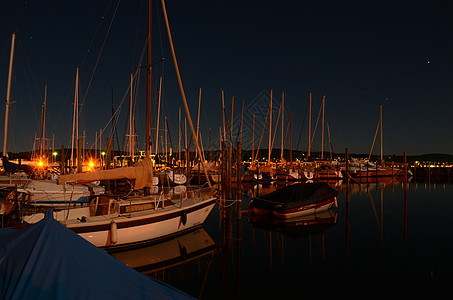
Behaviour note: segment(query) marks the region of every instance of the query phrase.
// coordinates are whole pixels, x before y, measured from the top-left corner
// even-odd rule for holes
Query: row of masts
[[[164,1],[162,0],[162,5],[171,48],[174,62],[185,110],[196,149],[196,153],[200,160],[204,160],[203,150],[198,143],[201,139],[201,134],[199,130],[199,118],[201,98],[201,90],[200,88],[199,105],[197,119],[197,129],[195,129],[191,119],[181,80],[174,50],[169,26]],[[150,139],[151,133],[150,123],[151,89],[152,64],[151,59],[151,0],[148,0],[148,10],[147,67],[147,93],[146,116],[146,155],[150,157],[151,153]],[[76,144],[76,154],[79,153],[79,97],[78,93],[79,87],[79,70],[77,67],[76,72],[73,118],[73,125],[71,139],[71,166],[75,166],[79,157],[74,157],[74,144]],[[322,112],[321,152],[321,159],[324,159],[324,135],[325,96],[323,96],[321,107],[314,130],[311,129],[312,123],[311,116],[312,96],[310,92],[309,99],[308,152],[308,157],[311,156],[312,147],[314,136],[321,112]],[[11,85],[12,69],[14,56],[15,34],[13,33],[12,38],[5,114],[5,127],[4,136],[3,155],[7,157],[8,120],[9,108],[11,104]],[[135,151],[135,132],[133,108],[133,81],[134,77],[131,73],[129,117],[128,152],[129,156],[134,157]],[[42,158],[44,154],[46,136],[45,135],[45,120],[47,100],[47,81],[45,85],[44,100],[41,113],[41,123],[39,143],[39,154]],[[273,110],[272,106],[273,98],[273,90],[270,90],[269,117],[268,160],[270,163],[273,145],[272,124]],[[159,134],[160,128],[159,128],[162,85],[162,78],[160,78],[157,110],[157,121],[155,145],[155,153],[158,154]],[[282,99],[279,110],[278,117],[279,119],[281,114],[281,153],[280,158],[283,162],[284,122],[284,111],[285,95],[282,91]],[[261,144],[261,138],[255,155],[255,112],[253,118],[252,149],[253,162],[255,161]],[[221,141],[227,141],[226,135],[227,131],[225,123],[224,95],[222,90],[223,122],[223,135],[221,130]],[[376,134],[380,127],[381,139],[381,160],[383,160],[382,127],[382,105],[380,108],[380,117]],[[230,138],[232,142],[233,126],[233,118],[234,96],[232,102]],[[181,125],[179,127],[179,153],[181,153]],[[327,127],[329,138],[329,144],[331,150],[330,135],[330,130],[327,123]],[[242,112],[241,125],[241,141],[242,137],[243,110]],[[179,111],[179,118],[181,123],[181,111]],[[101,141],[102,130],[99,135]],[[186,136],[186,148],[187,146],[187,133]],[[277,128],[276,124],[274,135]]]

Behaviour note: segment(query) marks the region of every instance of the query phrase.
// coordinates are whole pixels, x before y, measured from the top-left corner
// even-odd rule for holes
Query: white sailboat
[[[195,226],[202,224],[215,205],[214,188],[209,188],[202,189],[188,190],[183,193],[161,193],[144,196],[130,196],[123,199],[111,196],[101,195],[91,200],[89,206],[68,209],[54,212],[54,218],[67,227],[86,239],[96,246],[105,248],[127,246],[181,233]],[[153,186],[152,160],[145,157],[137,166],[60,176],[58,180],[60,184],[72,183],[77,184],[101,180],[108,180],[124,178],[134,180],[136,189]],[[22,217],[24,221],[33,225],[44,217],[43,212]]]
[[[159,239],[184,232],[203,223],[215,205],[214,189],[211,187],[203,189],[187,190],[183,193],[162,193],[121,198],[105,195],[101,195],[91,200],[89,206],[58,211],[54,213],[54,218],[96,246],[106,248],[127,246]],[[58,183],[62,185],[69,183],[76,185],[96,181],[120,179],[128,179],[134,182],[134,190],[144,189],[149,192],[153,187],[153,164],[150,158],[149,135],[149,128],[147,128],[147,136],[146,157],[134,167],[128,167],[83,173],[62,175],[58,179]],[[162,6],[179,83],[186,112],[193,135],[195,134],[176,61],[164,1],[162,0]],[[34,223],[43,218],[45,214],[36,214],[23,217],[24,222]],[[199,149],[198,140],[194,139],[195,145]],[[147,108],[147,119],[149,114]]]

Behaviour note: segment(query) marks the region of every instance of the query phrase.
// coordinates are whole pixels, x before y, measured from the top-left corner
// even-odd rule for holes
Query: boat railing
[[[186,198],[191,199],[192,199],[197,202],[197,201],[201,201],[206,199],[212,196],[215,191],[215,188],[213,187],[199,187],[201,188],[197,188],[189,189],[186,193]]]
[[[160,194],[158,197],[154,197],[154,210],[156,210],[158,209],[160,204],[162,205],[162,208],[165,208],[165,202],[166,196],[165,198],[164,193],[162,190]]]

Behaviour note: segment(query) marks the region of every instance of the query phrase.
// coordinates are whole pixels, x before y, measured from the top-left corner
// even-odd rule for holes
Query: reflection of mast
[[[403,168],[404,174],[403,184],[404,194],[404,238],[407,239],[407,161],[406,152],[404,152],[404,170]]]
[[[11,104],[10,99],[11,89],[12,71],[14,55],[15,39],[15,32],[13,32],[12,35],[11,47],[10,60],[8,78],[7,88],[6,103],[5,116],[4,137],[3,152],[3,156],[7,157],[8,156],[7,151],[7,144],[8,126],[8,122],[9,108]]]
[[[384,209],[383,194],[384,190],[385,189],[381,188],[381,213],[380,230],[381,246],[383,245],[383,223],[384,213]]]
[[[348,250],[349,234],[350,230],[349,215],[349,178],[348,171],[347,169],[346,176],[346,189],[345,193],[346,193],[345,213],[345,253],[344,255],[346,259],[348,256]],[[346,149],[346,163],[348,160],[348,152]]]

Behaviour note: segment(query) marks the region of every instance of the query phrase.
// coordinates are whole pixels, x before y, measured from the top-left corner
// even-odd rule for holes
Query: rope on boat
[[[216,200],[215,200],[218,205],[223,208],[227,208],[235,204],[238,200],[236,199],[222,199],[216,198]],[[227,204],[222,204],[225,202],[230,202],[230,203],[226,205]]]

